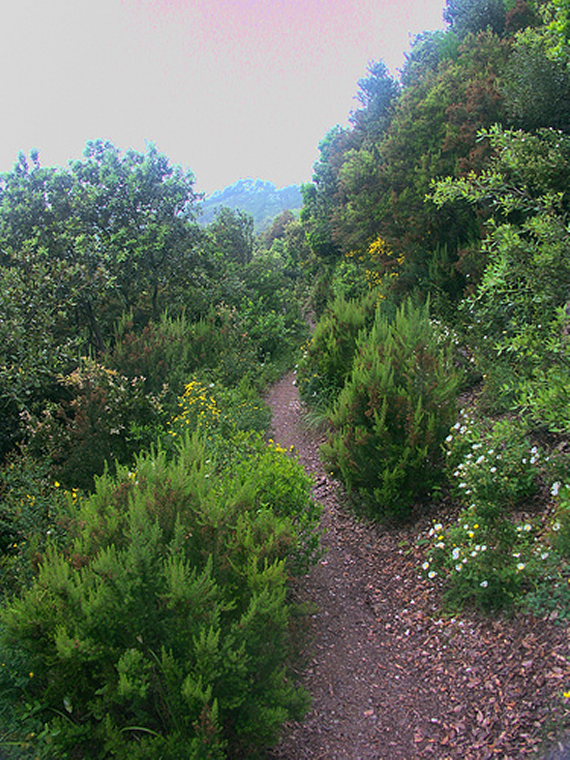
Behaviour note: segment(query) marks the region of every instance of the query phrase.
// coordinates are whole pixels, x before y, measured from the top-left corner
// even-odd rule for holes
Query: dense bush
[[[199,368],[205,370],[216,365],[224,348],[224,332],[216,322],[215,313],[208,318],[192,322],[183,315],[174,318],[164,313],[157,322],[150,322],[142,329],[137,329],[129,315],[122,319],[118,328],[115,344],[105,357],[107,365],[130,378],[140,377],[144,379],[145,392],[158,394],[166,384],[174,397],[179,396],[189,377]]]
[[[566,488],[556,481],[551,490],[552,496],[559,497],[559,510],[552,521],[532,519],[528,516],[543,479],[560,466],[529,440],[520,421],[516,419],[504,419],[490,423],[462,410],[446,441],[448,470],[453,492],[463,509],[455,521],[448,525],[436,523],[427,534],[428,556],[423,568],[430,578],[444,578],[447,602],[456,609],[472,603],[486,610],[510,606],[516,603],[531,604],[535,611],[544,606],[544,599],[558,588],[563,595],[568,565],[565,553]]]
[[[31,453],[47,459],[52,465],[53,477],[69,488],[77,487],[88,489],[92,488],[94,476],[102,474],[107,463],[112,466],[115,460],[126,464],[137,452],[153,443],[158,433],[166,423],[166,417],[160,397],[145,393],[143,377],[128,378],[92,360],[85,359],[75,371],[59,381],[67,396],[66,400],[48,405],[41,418],[31,425],[32,431],[29,449]]]
[[[59,542],[65,535],[65,515],[68,508],[72,511],[80,496],[78,489],[66,491],[58,481],[54,481],[47,461],[38,461],[27,455],[12,454],[0,472],[0,598],[17,593],[31,582],[37,570],[37,566],[48,543]]]
[[[336,399],[350,371],[359,333],[371,325],[377,300],[373,293],[358,300],[347,300],[341,295],[334,300],[319,322],[298,366],[297,378],[301,395],[304,400],[313,405],[328,405]]]
[[[169,459],[164,452],[139,457],[131,471],[119,466],[116,476],[102,476],[93,495],[82,501],[66,548],[48,547],[35,582],[25,594],[4,608],[1,618],[1,659],[14,665],[1,671],[3,703],[13,711],[8,716],[18,727],[11,736],[16,746],[31,746],[34,757],[217,759],[247,754],[274,741],[285,718],[299,715],[306,703],[305,694],[291,685],[284,664],[289,650],[287,576],[301,558],[308,562],[314,550],[316,511],[310,497],[311,481],[294,461],[259,439],[249,439],[243,455],[221,465],[199,435],[184,439],[175,457]]]
[[[334,471],[340,475],[351,492],[357,491],[382,516],[400,518],[409,517],[415,502],[426,496],[441,477],[442,465],[441,445],[453,421],[460,376],[453,363],[450,351],[442,345],[429,319],[427,306],[416,307],[407,301],[398,311],[393,321],[386,318],[380,308],[370,333],[360,337],[352,372],[334,407],[332,419],[335,430],[323,451],[324,458]]]

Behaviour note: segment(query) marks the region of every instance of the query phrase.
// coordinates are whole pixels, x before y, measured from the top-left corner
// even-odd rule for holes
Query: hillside
[[[202,214],[199,220],[201,224],[208,224],[214,219],[216,211],[223,206],[244,211],[253,216],[256,231],[262,230],[273,219],[284,210],[296,210],[302,208],[302,196],[298,185],[293,185],[278,189],[273,183],[259,179],[242,179],[220,191],[215,192],[206,198],[202,205]]]

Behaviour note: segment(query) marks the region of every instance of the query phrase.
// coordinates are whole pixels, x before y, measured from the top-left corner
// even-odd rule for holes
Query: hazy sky
[[[80,157],[88,139],[109,138],[117,147],[143,149],[150,140],[174,162],[194,170],[197,189],[210,193],[246,176],[260,177],[281,186],[309,180],[319,141],[334,124],[346,122],[349,111],[356,106],[357,80],[366,74],[368,61],[383,58],[392,70],[402,65],[411,34],[442,27],[442,0],[181,0],[0,0],[0,88],[3,116],[0,131],[0,172],[11,169],[19,152],[37,148],[43,165],[66,164],[68,159]]]

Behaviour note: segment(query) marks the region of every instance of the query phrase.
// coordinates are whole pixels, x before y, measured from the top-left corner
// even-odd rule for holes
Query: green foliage
[[[335,431],[323,449],[323,456],[334,472],[340,474],[350,491],[356,491],[381,515],[388,518],[406,518],[410,516],[415,503],[427,495],[441,478],[442,460],[441,445],[453,421],[460,376],[453,363],[450,350],[441,343],[429,319],[427,306],[416,307],[407,301],[398,311],[393,321],[386,318],[380,308],[370,333],[360,336],[351,374],[339,396],[332,415]]]
[[[213,239],[215,247],[233,262],[240,265],[248,263],[252,258],[254,238],[253,227],[253,218],[245,212],[226,207],[222,207],[216,211],[215,220],[210,223],[208,230]]]
[[[186,438],[173,459],[160,452],[139,457],[131,472],[120,466],[115,477],[107,475],[98,480],[95,492],[81,504],[65,549],[49,548],[32,588],[3,609],[1,626],[2,658],[18,665],[0,672],[2,695],[21,719],[11,738],[18,743],[34,729],[39,735],[33,741],[35,757],[152,758],[220,759],[245,752],[251,757],[257,748],[274,742],[285,718],[300,715],[306,697],[290,684],[284,665],[289,646],[286,589],[288,560],[303,544],[314,549],[307,532],[314,532],[315,515],[310,497],[310,482],[295,462],[259,440],[249,442],[256,455],[248,462],[246,456],[232,466],[215,461],[200,437]],[[24,705],[34,705],[32,717]]]
[[[350,372],[352,361],[356,348],[358,335],[369,326],[373,318],[377,299],[376,294],[370,293],[359,300],[346,300],[341,296],[334,300],[317,325],[313,335],[306,347],[298,366],[297,379],[301,395],[304,400],[313,405],[327,406],[334,402]]]
[[[455,423],[446,440],[448,474],[456,497],[466,504],[477,504],[477,513],[490,519],[501,516],[505,511],[522,505],[537,494],[539,486],[539,477],[544,457],[538,445],[532,445],[522,424],[516,420],[504,419],[486,426],[462,410],[459,421]]]
[[[128,378],[92,360],[85,360],[75,371],[60,380],[67,397],[59,403],[48,405],[43,415],[31,425],[30,451],[39,457],[44,457],[51,463],[53,476],[67,487],[92,488],[94,476],[102,474],[107,465],[113,466],[114,462],[128,463],[140,450],[151,445],[167,421],[160,398],[146,393],[142,377]]]
[[[447,0],[444,15],[445,20],[459,37],[464,37],[470,33],[475,33],[490,28],[496,35],[501,35],[505,31],[506,15],[506,5],[505,0]]]
[[[166,385],[172,397],[178,397],[189,377],[199,369],[205,371],[216,368],[227,345],[227,327],[220,324],[221,320],[213,309],[207,318],[192,322],[184,314],[174,318],[164,313],[157,322],[150,322],[141,330],[136,329],[131,315],[126,315],[119,324],[114,346],[105,356],[105,363],[130,379],[141,378],[146,393],[159,394]]]
[[[460,196],[472,203],[490,204],[495,216],[483,248],[487,263],[480,286],[463,304],[470,326],[470,335],[479,365],[486,378],[487,393],[495,406],[504,408],[523,405],[539,425],[545,423],[555,429],[566,429],[568,414],[564,385],[568,370],[567,315],[565,311],[570,287],[570,272],[567,255],[569,240],[566,219],[566,201],[562,191],[569,175],[570,140],[555,130],[540,130],[535,136],[512,130],[504,131],[497,127],[482,134],[493,146],[494,158],[488,171],[457,181],[448,180],[438,183],[434,197],[439,204]]]
[[[551,494],[559,499],[559,509],[548,530],[539,520],[517,519],[515,511],[528,510],[532,500],[538,493],[542,477],[549,468],[548,459],[537,445],[531,445],[519,421],[503,419],[490,426],[462,410],[459,419],[446,439],[448,469],[454,495],[465,507],[456,520],[446,527],[437,522],[424,538],[428,545],[428,558],[422,568],[430,578],[444,578],[447,602],[455,609],[473,604],[487,611],[519,604],[538,611],[548,609],[544,598],[556,589],[556,603],[562,613],[568,604],[564,597],[568,567],[567,524],[565,535],[566,490],[559,481],[553,484]]]
[[[485,610],[498,609],[510,606],[521,593],[529,578],[528,560],[533,544],[533,527],[530,522],[517,526],[507,518],[488,520],[482,517],[477,507],[471,507],[461,513],[456,522],[445,528],[439,523],[428,532],[430,548],[429,558],[422,567],[430,578],[442,575],[446,582],[446,599],[452,608],[458,609],[471,602]]]
[[[36,461],[28,455],[12,455],[0,471],[0,598],[10,596],[27,587],[36,574],[37,568],[48,543],[60,542],[65,538],[66,512],[74,510],[80,498],[79,490],[65,491],[59,482],[54,480],[47,461]]]
[[[528,131],[543,127],[549,127],[562,130],[567,134],[570,130],[570,71],[564,62],[549,59],[547,55],[548,39],[543,33],[534,29],[528,29],[517,36],[505,73],[504,83],[502,89],[506,98],[506,108],[512,124]]]
[[[566,560],[570,560],[570,485],[561,483],[557,481],[551,488],[551,494],[558,499],[558,504],[554,522],[552,527],[553,533],[553,543],[555,547]]]

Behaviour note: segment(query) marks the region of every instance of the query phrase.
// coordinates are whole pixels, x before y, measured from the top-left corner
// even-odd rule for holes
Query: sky
[[[10,171],[20,151],[38,150],[43,166],[62,165],[82,155],[87,140],[106,138],[122,149],[144,150],[150,141],[172,161],[194,171],[197,191],[211,193],[247,176],[272,181],[279,187],[310,180],[320,141],[335,124],[344,124],[356,105],[357,80],[365,76],[369,61],[383,59],[393,72],[404,63],[403,53],[416,33],[441,28],[444,0],[174,0],[0,0],[0,96],[4,115],[0,124],[0,171]]]

